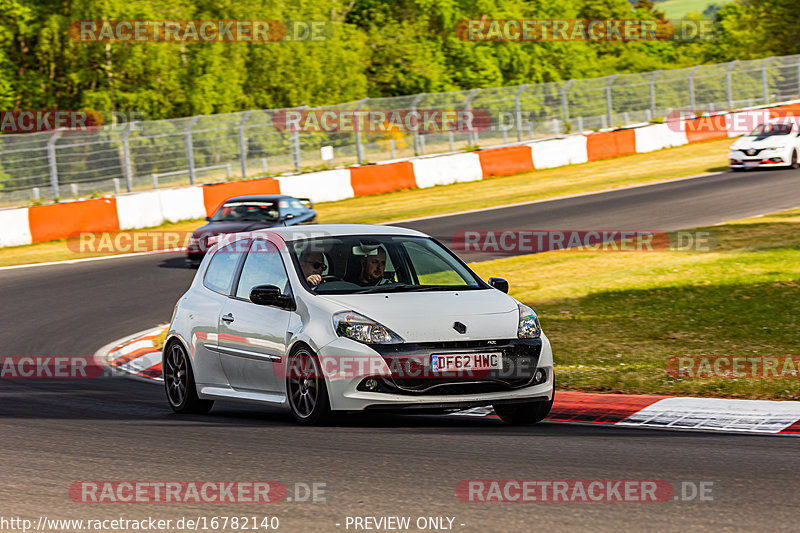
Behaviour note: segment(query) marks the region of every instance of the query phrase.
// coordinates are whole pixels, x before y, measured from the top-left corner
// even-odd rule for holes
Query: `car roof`
[[[296,199],[298,199],[294,197],[285,195],[249,195],[245,196],[240,196],[229,198],[223,202],[223,206],[224,205],[230,202],[253,201],[257,202],[274,201]]]
[[[286,242],[314,237],[360,235],[399,235],[429,237],[424,233],[411,229],[393,226],[360,224],[319,224],[315,225],[302,225],[283,227],[276,227],[257,230],[250,233],[276,233]]]

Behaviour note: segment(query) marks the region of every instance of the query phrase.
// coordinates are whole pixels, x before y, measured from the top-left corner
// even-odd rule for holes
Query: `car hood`
[[[279,222],[257,221],[233,221],[229,222],[211,222],[193,231],[193,235],[198,236],[202,234],[211,235],[243,232],[279,226]]]
[[[391,329],[407,342],[455,341],[516,338],[519,319],[517,301],[506,294],[494,289],[460,291],[337,295],[319,295],[331,303],[340,306],[342,310],[351,310],[364,315]],[[467,327],[465,334],[458,333],[453,327],[456,321],[460,322]]]
[[[762,137],[742,137],[735,141],[732,146],[735,149],[743,149],[752,148],[761,149],[779,146],[784,146],[789,142],[788,135],[772,135],[774,136]]]

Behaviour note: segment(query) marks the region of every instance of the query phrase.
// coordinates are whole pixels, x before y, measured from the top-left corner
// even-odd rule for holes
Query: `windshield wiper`
[[[361,294],[381,292],[393,292],[402,290],[412,289],[417,286],[402,284],[386,284],[384,285],[379,285],[366,288],[358,290],[353,292],[353,294]]]
[[[435,291],[458,290],[468,290],[474,288],[466,285],[451,286],[445,285],[418,285],[396,284],[394,285],[380,285],[363,289],[362,290],[354,291],[354,294],[379,293],[382,292],[416,292]]]

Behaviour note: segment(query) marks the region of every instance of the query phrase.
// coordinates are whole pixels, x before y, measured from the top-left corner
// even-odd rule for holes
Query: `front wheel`
[[[793,150],[791,158],[791,167],[792,169],[796,169],[800,168],[800,164],[798,161],[798,155],[797,150]]]
[[[330,403],[324,377],[321,371],[317,357],[308,349],[301,347],[290,356],[287,362],[287,391],[289,407],[296,421],[303,425],[312,425],[322,423],[330,419],[331,415]]]
[[[534,424],[539,422],[546,418],[552,407],[554,400],[554,393],[553,398],[548,401],[540,401],[510,404],[499,404],[493,405],[495,412],[505,423],[513,425],[523,425]]]
[[[200,399],[197,394],[196,385],[189,360],[185,350],[180,342],[175,341],[171,344],[162,357],[162,365],[165,388],[170,407],[177,413],[189,413],[204,414],[209,412],[215,401]]]

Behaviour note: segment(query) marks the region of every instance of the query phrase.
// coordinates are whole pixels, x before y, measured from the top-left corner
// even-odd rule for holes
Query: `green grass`
[[[767,378],[678,379],[666,372],[666,360],[678,356],[800,356],[800,318],[797,304],[800,300],[800,209],[783,213],[704,228],[715,233],[719,244],[712,252],[652,252],[640,253],[563,251],[491,261],[472,265],[482,277],[499,276],[509,279],[511,294],[535,308],[553,345],[559,389],[586,391],[781,399],[800,399],[800,378],[782,379]]]

